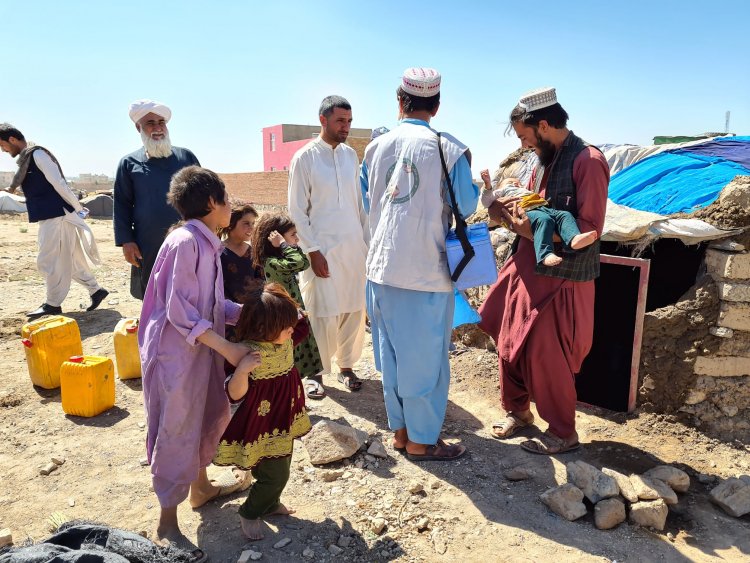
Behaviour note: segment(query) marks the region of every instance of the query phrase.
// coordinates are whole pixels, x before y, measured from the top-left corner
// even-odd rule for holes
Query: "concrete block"
[[[13,542],[11,530],[7,528],[0,530],[0,548],[13,544]]]
[[[750,253],[729,253],[712,249],[707,249],[705,260],[708,273],[717,279],[740,280],[745,280],[750,279]]]
[[[746,357],[734,357],[730,356],[710,357],[700,356],[696,358],[694,366],[694,373],[698,375],[703,375],[715,377],[733,377],[750,375],[750,358]]]
[[[745,283],[727,282],[719,282],[718,285],[719,296],[721,300],[733,302],[743,302],[745,303],[750,302],[750,284]]]
[[[737,330],[746,331],[750,331],[750,304],[722,301],[720,307],[720,311],[717,325]]]

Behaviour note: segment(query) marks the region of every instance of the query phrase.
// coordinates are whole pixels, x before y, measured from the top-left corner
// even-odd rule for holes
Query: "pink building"
[[[288,170],[290,162],[295,153],[319,134],[320,126],[281,124],[263,128],[263,160],[265,172],[281,171]],[[371,129],[358,129],[352,128],[347,143],[357,150],[364,140],[370,141]],[[359,154],[360,160],[363,155]]]

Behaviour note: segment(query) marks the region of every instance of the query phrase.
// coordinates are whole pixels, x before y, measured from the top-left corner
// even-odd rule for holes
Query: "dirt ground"
[[[213,502],[194,512],[186,503],[178,510],[184,532],[208,553],[213,563],[234,562],[248,544],[270,561],[621,561],[750,561],[750,517],[732,518],[708,502],[707,491],[722,478],[750,472],[750,455],[745,445],[720,443],[663,416],[639,413],[624,415],[580,406],[576,420],[584,446],[581,451],[550,458],[528,454],[517,447],[523,436],[502,443],[487,434],[491,422],[500,418],[495,354],[470,347],[452,358],[453,379],[445,427],[446,437],[466,443],[470,454],[457,462],[413,464],[391,449],[379,380],[369,344],[358,370],[367,381],[361,393],[351,394],[335,381],[328,381],[328,398],[311,404],[313,421],[325,418],[344,421],[382,439],[390,457],[376,463],[360,454],[326,468],[312,468],[303,445],[296,445],[292,477],[282,500],[297,509],[295,517],[269,521],[265,540],[250,545],[241,536],[236,509],[243,499],[243,493]],[[35,266],[37,228],[22,216],[2,215],[0,219],[0,277],[3,297],[0,306],[0,490],[0,528],[10,528],[16,543],[46,538],[51,514],[59,512],[72,519],[85,519],[136,531],[153,531],[160,508],[150,488],[150,471],[138,461],[144,457],[145,436],[140,380],[116,381],[116,407],[90,419],[65,416],[61,408],[59,390],[47,391],[31,386],[19,334],[26,312],[43,302],[44,288]],[[691,474],[691,489],[672,507],[663,533],[624,524],[608,532],[595,529],[592,514],[571,523],[550,512],[538,499],[547,488],[565,482],[565,462],[579,460],[625,472],[641,472],[659,463],[674,464]],[[75,283],[62,309],[79,323],[85,353],[115,357],[111,333],[119,318],[138,315],[140,303],[128,294],[128,269],[114,245],[110,221],[91,220],[104,263],[94,271],[111,294],[98,310],[87,314],[88,295]],[[505,470],[520,466],[532,471],[531,479],[514,482],[502,477]],[[38,470],[54,456],[65,456],[66,462],[50,476],[41,476]],[[370,518],[380,516],[388,522],[382,535],[371,532]],[[424,485],[424,492],[412,495],[407,490],[414,480]],[[350,543],[334,555],[341,535]],[[292,541],[279,550],[272,546],[285,537]],[[337,479],[330,469],[346,470]]]

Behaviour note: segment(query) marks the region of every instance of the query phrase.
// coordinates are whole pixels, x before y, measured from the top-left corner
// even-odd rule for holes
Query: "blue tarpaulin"
[[[667,215],[683,212],[691,212],[708,205],[715,201],[723,188],[737,175],[750,175],[750,137],[725,137],[708,140],[705,144],[664,152],[645,158],[624,169],[612,177],[609,188],[609,198],[616,203],[635,209]]]

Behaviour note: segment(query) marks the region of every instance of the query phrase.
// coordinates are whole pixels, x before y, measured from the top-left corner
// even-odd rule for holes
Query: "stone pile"
[[[677,493],[686,493],[690,484],[689,476],[682,470],[666,465],[657,466],[640,475],[626,475],[608,468],[599,469],[582,461],[574,461],[566,465],[568,483],[548,490],[540,496],[542,502],[554,512],[571,522],[589,513],[584,498],[594,507],[594,519],[597,529],[611,529],[628,519],[632,524],[664,530],[669,507],[678,503]],[[740,490],[729,487],[730,492],[722,498],[736,494]],[[750,481],[747,485],[747,498],[750,503]]]

